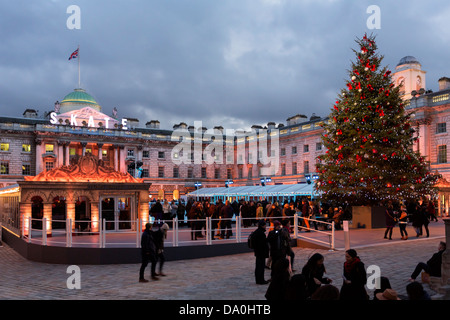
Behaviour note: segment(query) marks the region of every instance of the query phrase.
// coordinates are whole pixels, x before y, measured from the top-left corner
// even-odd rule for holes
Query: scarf
[[[344,269],[346,273],[350,273],[352,271],[356,264],[360,262],[361,260],[360,261],[359,257],[355,257],[351,262],[347,262],[347,260],[344,264]]]

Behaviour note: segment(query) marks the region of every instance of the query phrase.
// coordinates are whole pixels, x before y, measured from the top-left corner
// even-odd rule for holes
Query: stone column
[[[119,168],[118,171],[123,172],[127,172],[126,164],[125,163],[126,155],[126,151],[124,146],[120,146],[119,148],[120,156]]]
[[[43,171],[42,150],[42,140],[38,139],[34,142],[36,142],[36,175],[37,175]]]
[[[29,234],[29,218],[31,218],[32,212],[32,207],[31,203],[25,203],[21,202],[19,207],[21,220],[20,218],[20,224],[21,230],[24,230],[22,236],[28,236]],[[21,228],[24,227],[23,229]]]
[[[68,142],[64,144],[64,148],[65,148],[64,150],[65,154],[64,161],[64,165],[68,166],[70,163],[70,142]]]
[[[98,159],[101,160],[103,159],[102,155],[102,151],[103,143],[97,143],[98,149]]]
[[[98,232],[99,230],[100,217],[99,214],[99,203],[97,202],[91,202],[91,232]]]
[[[57,150],[56,157],[57,157],[56,162],[56,167],[60,168],[63,164],[64,156],[63,142],[59,141],[57,141],[56,148],[57,146]]]
[[[66,218],[72,220],[71,230],[73,231],[75,228],[75,202],[73,201],[66,201]]]
[[[43,218],[46,218],[47,220],[47,236],[51,236],[52,234],[52,209],[53,203],[51,202],[44,202],[43,205],[44,206],[43,213]]]
[[[120,147],[116,146],[113,146],[114,150],[114,168],[117,172],[119,168],[118,167],[118,153],[119,155],[118,148]]]
[[[82,156],[85,156],[86,150],[87,142],[81,142],[82,150]]]

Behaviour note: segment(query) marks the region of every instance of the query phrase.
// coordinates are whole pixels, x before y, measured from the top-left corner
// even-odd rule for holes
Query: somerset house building
[[[104,114],[100,105],[91,95],[81,88],[76,88],[53,106],[52,110],[39,115],[35,109],[27,109],[16,117],[0,117],[0,207],[4,213],[19,203],[19,211],[7,213],[19,229],[19,217],[46,217],[50,219],[87,219],[98,221],[103,218],[107,219],[111,230],[132,227],[118,224],[120,214],[126,220],[148,216],[148,200],[153,199],[176,200],[194,190],[199,183],[204,187],[223,187],[226,182],[232,180],[235,186],[259,185],[262,178],[271,177],[271,184],[293,184],[305,182],[305,176],[314,173],[317,156],[325,152],[321,138],[323,131],[321,125],[328,117],[297,115],[291,116],[283,123],[268,122],[265,126],[253,125],[251,132],[237,132],[231,138],[220,125],[209,130],[182,123],[176,124],[171,128],[161,128],[158,120],[128,118],[118,118],[115,110],[112,115]],[[439,183],[439,215],[448,213],[450,189],[450,166],[448,162],[447,146],[450,138],[446,128],[450,120],[450,78],[443,77],[438,80],[439,89],[435,92],[426,89],[426,73],[414,57],[408,56],[400,60],[392,77],[396,85],[403,83],[403,94],[409,111],[415,111],[414,124],[419,139],[415,147],[430,163],[430,170],[439,172],[443,177]],[[214,160],[209,162],[202,151],[198,156],[195,152],[196,148],[177,150],[182,137],[192,141],[197,134],[201,137],[201,151],[211,145],[212,136],[223,136],[223,148],[215,149],[211,154]],[[277,158],[277,166],[265,172],[260,149],[253,153],[251,145],[263,135],[268,144],[268,157]]]

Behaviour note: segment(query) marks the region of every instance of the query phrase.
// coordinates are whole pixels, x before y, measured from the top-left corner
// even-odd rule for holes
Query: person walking
[[[267,284],[268,282],[264,277],[265,265],[265,261],[269,256],[269,246],[265,232],[266,232],[266,222],[263,220],[259,220],[257,224],[258,226],[256,230],[255,230],[251,239],[253,246],[254,254],[256,258],[255,267],[255,278],[256,284]]]
[[[282,224],[281,232],[282,236],[282,243],[286,252],[286,255],[290,257],[289,258],[291,264],[291,268],[292,272],[295,272],[294,267],[294,262],[295,254],[291,246],[290,227],[290,221],[286,219],[284,220],[283,220],[281,224]]]
[[[408,238],[408,234],[406,230],[408,219],[408,215],[406,211],[406,207],[402,205],[400,211],[399,221],[398,222],[402,240],[407,240]]]
[[[394,212],[392,203],[389,203],[386,209],[385,208],[385,213],[386,231],[385,229],[384,239],[387,239],[392,240],[392,237],[393,229],[395,226],[397,221],[396,220],[395,212]],[[389,238],[387,238],[388,232],[389,234]]]
[[[288,247],[289,243],[287,243],[285,238],[281,229],[281,223],[277,220],[273,220],[274,229],[270,231],[267,237],[269,244],[269,249],[272,273],[271,274],[273,277],[275,263],[276,264],[279,260],[287,258],[289,262],[289,272],[293,273],[292,272],[292,267],[289,254],[287,256],[289,249]]]
[[[358,256],[356,251],[353,249],[348,249],[345,254],[345,260],[343,271],[343,283],[340,292],[340,300],[368,300],[369,297],[365,289],[365,285],[367,281],[367,277],[365,269],[364,264]]]
[[[222,239],[226,237],[228,240],[232,234],[232,231],[231,220],[233,216],[233,212],[234,212],[229,200],[226,200],[225,204],[221,209],[221,228],[222,226],[221,233],[221,237]]]
[[[156,276],[165,276],[167,275],[163,273],[163,266],[165,261],[164,248],[164,241],[167,237],[167,231],[169,227],[167,223],[162,224],[157,231],[153,231],[154,238],[156,250],[156,264],[159,264],[159,273],[155,273]]]
[[[324,273],[327,273],[324,264],[324,256],[318,253],[315,253],[310,257],[305,265],[302,270],[302,274],[305,278],[307,286],[308,293],[308,297],[311,297],[318,288],[323,284],[331,284],[332,280],[326,277],[324,277]]]
[[[156,275],[156,247],[152,230],[152,223],[146,223],[145,230],[142,235],[141,240],[141,252],[142,262],[139,273],[139,282],[149,282],[144,277],[145,268],[146,268],[149,262],[151,262],[151,278],[154,280],[159,280]]]

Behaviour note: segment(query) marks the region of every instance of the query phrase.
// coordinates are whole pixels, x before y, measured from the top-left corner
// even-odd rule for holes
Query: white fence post
[[[31,243],[32,235],[32,219],[30,216],[28,219],[28,243]]]
[[[236,217],[236,242],[238,243],[240,242],[241,234],[241,221],[242,217],[239,215],[237,216]]]
[[[297,239],[298,235],[298,215],[296,212],[294,215],[294,238]]]
[[[105,248],[106,246],[106,219],[103,219],[102,222],[103,227],[102,228],[102,248]]]
[[[331,239],[332,237],[331,242],[331,250],[335,251],[333,250],[335,250],[335,246],[334,242],[335,238],[335,223],[336,222],[332,221],[332,232]]]
[[[139,248],[140,238],[141,222],[140,218],[139,220],[138,218],[136,221],[136,248]]]
[[[72,245],[71,240],[72,232],[71,223],[71,219],[66,219],[66,247],[71,247]]]
[[[47,218],[44,217],[42,220],[42,240],[43,238],[42,242],[44,243],[42,243],[45,247],[47,244]]]
[[[212,244],[211,237],[210,232],[211,234],[211,217],[206,217],[205,225],[206,231],[206,243],[207,245],[211,245]]]
[[[176,228],[178,224],[178,218],[175,216],[172,220],[172,241],[173,245],[175,245],[176,239]]]

